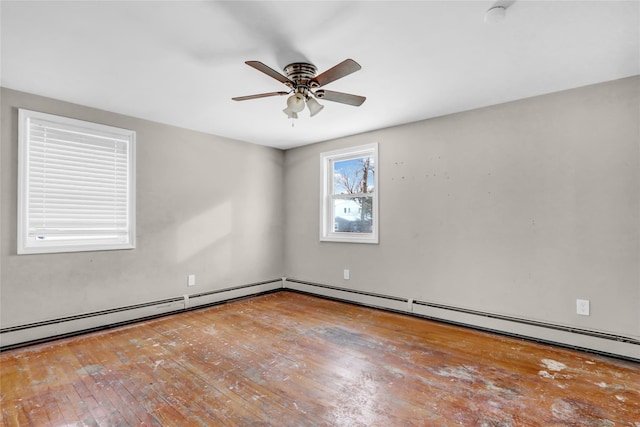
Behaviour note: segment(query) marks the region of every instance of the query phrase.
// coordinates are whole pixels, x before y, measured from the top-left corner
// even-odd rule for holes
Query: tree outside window
[[[375,190],[375,161],[369,156],[333,162],[334,190],[334,230],[340,232],[350,232],[371,233],[373,222],[373,194]],[[342,213],[339,208],[343,206]]]

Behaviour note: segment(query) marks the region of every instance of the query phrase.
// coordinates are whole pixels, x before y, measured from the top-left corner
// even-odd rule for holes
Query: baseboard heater
[[[442,304],[408,298],[399,297],[288,278],[284,282],[284,289],[296,291],[356,304],[398,312],[476,329],[573,349],[640,362],[640,339],[632,337],[562,325]]]
[[[387,310],[481,330],[588,352],[640,362],[640,340],[636,338],[481,311],[419,300],[287,278],[271,280],[149,302],[9,327],[0,329],[0,352],[35,344],[134,323],[184,311],[202,308],[258,295],[286,290],[299,292],[350,303]]]
[[[173,314],[184,311],[202,308],[228,302],[239,299],[277,291],[281,290],[283,281],[279,278],[271,280],[247,284],[204,292],[114,308],[8,327],[0,328],[0,352],[21,347],[106,329]]]

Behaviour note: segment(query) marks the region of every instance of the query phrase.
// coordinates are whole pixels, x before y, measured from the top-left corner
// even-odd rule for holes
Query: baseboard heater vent
[[[360,305],[383,309],[489,332],[525,339],[627,360],[640,361],[640,339],[632,337],[585,329],[475,310],[418,300],[356,290],[294,279],[285,278],[284,289]]]
[[[37,322],[36,322],[10,327],[0,329],[0,334],[2,334],[35,328],[45,326],[58,324],[95,317],[103,316],[116,313],[130,311],[143,308],[156,307],[183,301],[183,297],[176,297],[167,299],[115,308],[86,313]]]
[[[388,300],[393,301],[397,301],[405,303],[408,303],[408,299],[406,298],[392,296],[364,291],[350,289],[334,286],[322,284],[311,282],[303,281],[295,279],[286,278],[286,283],[294,283],[316,287],[327,289],[335,290],[348,293],[369,296]]]
[[[560,325],[538,321],[503,315],[468,309],[452,306],[416,300],[412,303],[415,305],[429,307],[490,318],[550,329],[604,339],[612,340],[618,342],[623,342],[636,345],[640,345],[640,340],[629,337],[612,334],[596,331]]]
[[[273,280],[265,281],[248,284],[216,290],[200,293],[189,295],[189,300],[200,298],[216,295],[229,292],[236,291],[244,289],[251,288],[263,285],[270,285],[276,283],[281,286],[282,279],[275,279]],[[200,304],[197,308],[203,307]],[[250,294],[249,296],[254,296],[254,294]],[[223,301],[228,303],[228,300]]]
[[[3,338],[0,352],[30,345],[102,330],[134,323],[173,314],[184,311],[199,309],[240,299],[278,291],[282,289],[282,278],[264,281],[215,290],[184,296],[170,298],[80,314],[8,327],[0,328],[0,334]],[[18,338],[4,337],[22,335]]]
[[[314,295],[345,302],[359,304],[365,306],[406,313],[409,305],[409,300],[405,298],[365,291],[341,288],[341,287],[310,282],[301,280],[286,278],[283,285],[285,289]]]

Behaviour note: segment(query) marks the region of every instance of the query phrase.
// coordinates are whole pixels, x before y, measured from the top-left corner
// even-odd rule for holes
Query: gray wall
[[[280,278],[283,270],[283,151],[213,136],[9,90],[1,89],[1,235],[0,256],[1,324],[5,327],[118,307],[267,280]],[[16,256],[17,146],[17,108],[31,109],[135,130],[137,134],[137,247],[133,250]],[[187,288],[187,274],[196,274],[196,286]]]
[[[535,320],[636,337],[640,337],[640,77],[635,77],[461,113],[290,150],[285,155],[286,228],[285,233],[285,276],[296,279]],[[374,142],[379,142],[380,245],[318,242],[320,152]],[[591,317],[576,315],[576,298],[591,300]],[[341,278],[345,268],[350,269],[351,280]]]
[[[640,76],[462,113],[294,149],[284,152],[4,89],[1,93],[0,208],[0,291],[2,328],[279,278],[283,275],[296,279],[634,337],[640,337]],[[16,256],[17,107],[37,110],[137,130],[137,245],[136,250]],[[320,152],[373,142],[379,142],[380,245],[318,242]],[[575,315],[575,298],[591,300],[591,317]],[[187,274],[197,274],[197,287],[186,288]],[[351,280],[341,279],[344,268],[350,269]]]

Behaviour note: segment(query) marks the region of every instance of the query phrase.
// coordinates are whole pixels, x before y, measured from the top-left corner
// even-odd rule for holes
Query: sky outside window
[[[334,162],[334,194],[352,194],[358,192],[357,189],[362,188],[363,166],[367,158],[366,157],[352,159]],[[372,158],[369,165],[369,172],[367,175],[367,179],[366,186],[368,190],[367,192],[371,192],[374,187],[374,173],[375,167]]]

